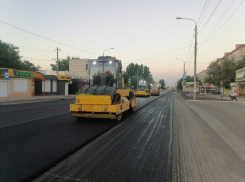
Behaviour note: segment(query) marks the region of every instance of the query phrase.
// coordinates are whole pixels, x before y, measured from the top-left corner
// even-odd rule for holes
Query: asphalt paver
[[[172,157],[172,93],[167,93],[167,94],[154,101],[137,112],[133,115],[86,146],[38,178],[36,181],[42,182],[45,181],[49,182],[58,181],[60,182],[65,181],[134,181],[171,181]]]

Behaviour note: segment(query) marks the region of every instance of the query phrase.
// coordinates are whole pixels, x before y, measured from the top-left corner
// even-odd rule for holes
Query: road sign
[[[9,80],[9,72],[5,72],[5,78],[3,79],[8,80]]]
[[[186,79],[187,77],[187,75],[183,75],[183,79]]]
[[[205,87],[201,87],[201,94],[206,94],[207,92],[206,88]]]

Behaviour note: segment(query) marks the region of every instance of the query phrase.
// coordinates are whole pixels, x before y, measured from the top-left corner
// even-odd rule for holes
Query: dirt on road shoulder
[[[222,123],[225,121],[216,116],[210,116],[216,112],[213,110],[209,112],[210,105],[205,106],[206,112],[202,111],[205,109],[199,107],[200,104],[196,102],[191,102],[185,101],[176,95],[173,100],[173,176],[173,181],[209,181],[244,181],[245,177],[245,163],[240,150],[244,150],[244,140],[238,137],[235,131],[229,129],[227,123]],[[229,142],[229,138],[239,138],[240,146],[236,145],[232,145],[232,141]],[[222,110],[222,106],[227,102],[221,102],[216,104],[218,108],[219,104],[222,112],[227,112]],[[232,119],[233,115],[227,114],[227,117],[231,117],[230,125],[235,123],[242,124],[238,122],[233,123]],[[229,109],[231,103],[227,103],[225,106]],[[227,126],[227,130],[219,130],[222,125],[223,129]],[[208,102],[202,102],[202,105],[208,104]],[[216,126],[220,126],[215,128],[212,124],[216,123]],[[233,118],[233,120],[238,120],[241,118]],[[197,108],[200,111],[197,113]],[[231,137],[224,137],[228,135]],[[210,122],[212,117],[212,123]]]

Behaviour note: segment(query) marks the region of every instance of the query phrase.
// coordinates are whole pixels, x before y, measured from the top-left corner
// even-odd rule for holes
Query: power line
[[[159,66],[155,67],[153,67],[150,69],[157,68],[158,68],[170,66],[180,64],[184,63],[183,62],[179,62],[179,63],[172,64]]]
[[[158,68],[171,66],[179,64],[183,64],[183,62],[177,62],[179,63],[165,65],[154,67],[149,68],[151,69]],[[211,63],[209,62],[203,62],[199,63],[196,64],[202,64]],[[193,62],[192,64],[194,64]]]
[[[192,58],[191,54],[194,50],[194,46],[191,52],[191,46],[193,41],[194,35],[195,30],[194,32],[193,30],[193,33],[190,45],[186,59],[188,66],[187,72],[189,68],[191,63],[191,58]],[[204,5],[201,13],[197,22],[197,25],[201,19],[201,22],[207,10],[211,0],[209,0],[206,10],[205,8],[208,0],[206,0],[205,4]],[[204,12],[204,14],[202,13]],[[203,14],[203,17],[202,15]]]
[[[0,19],[0,23],[4,24],[9,26],[20,30],[25,32],[36,36],[47,40],[53,42],[57,43],[64,46],[74,49],[84,52],[91,54],[98,55],[98,54],[83,50],[69,45],[53,40],[37,34],[29,31],[27,30],[25,30],[16,26],[10,24],[2,21]]]
[[[206,6],[208,0],[206,0],[205,4],[204,5],[201,13],[197,22],[198,25],[200,19],[202,16],[202,14]]]
[[[43,59],[37,58],[25,57],[21,57],[22,60],[27,60],[25,59],[30,60],[44,61],[51,61],[53,60]]]
[[[188,52],[186,57],[186,61],[189,57],[189,53],[190,55],[191,46],[194,44],[192,44],[194,36],[194,32],[196,31],[193,30],[192,38],[190,43]]]
[[[188,47],[190,47],[188,46],[190,45],[186,46],[176,49],[169,51],[164,53],[149,57],[141,59],[134,61],[135,62],[137,62],[149,59],[157,57],[168,54],[174,52],[184,49]],[[126,62],[125,64],[133,62],[131,61],[132,62]]]
[[[233,0],[229,5],[220,18],[214,27],[211,31],[209,35],[206,37],[209,38],[210,36],[213,32],[223,19],[232,6],[236,0]]]
[[[242,0],[235,10],[230,16],[224,23],[211,37],[206,39],[201,45],[200,47],[215,36],[226,24],[232,17],[241,5],[244,1],[245,0]]]
[[[39,51],[50,52],[54,52],[50,50],[40,49],[29,47],[15,46],[21,49],[25,49],[35,51]]]
[[[208,8],[210,4],[211,0],[209,0],[207,7],[205,10],[203,15],[201,19],[199,24],[201,24],[202,21],[205,15]]]
[[[219,6],[221,4],[222,0],[219,0],[219,1],[214,10],[213,11],[204,25],[199,31],[200,32],[204,29],[212,17]]]

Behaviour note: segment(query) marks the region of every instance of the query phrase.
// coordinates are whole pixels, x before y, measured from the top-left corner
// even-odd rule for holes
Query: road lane
[[[245,136],[244,132],[245,128],[245,105],[235,102],[222,102],[218,101],[214,102],[204,101],[184,101],[177,96],[175,96],[173,100],[173,106],[174,110],[173,115],[173,129],[174,137],[173,147],[173,181],[223,181],[221,182],[239,181],[244,182],[245,176],[245,159],[244,155],[245,151]]]
[[[28,179],[46,170],[51,166],[55,164],[60,160],[66,157],[96,137],[119,123],[115,121],[103,119],[84,119],[78,122],[70,113],[64,113],[69,111],[69,104],[72,100],[61,100],[59,101],[53,101],[36,103],[9,105],[1,106],[0,116],[1,120],[1,143],[0,156],[1,160],[0,167],[1,168],[0,181],[18,181]],[[138,98],[138,105],[135,110],[138,110],[158,97],[152,97],[148,98]],[[129,112],[124,114],[124,118],[128,117],[132,114]],[[12,118],[13,113],[19,113],[14,116]],[[55,113],[55,116],[51,116]]]
[[[110,130],[65,160],[47,172],[36,180],[39,182],[48,182],[57,181],[61,182],[70,181],[132,181],[136,182],[153,181],[171,181],[172,165],[172,97],[172,93],[169,93],[164,96],[151,103],[138,112],[133,115],[122,123]]]

